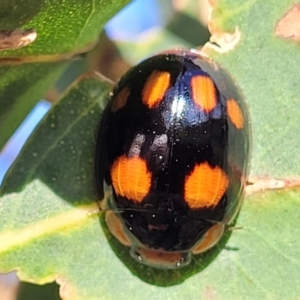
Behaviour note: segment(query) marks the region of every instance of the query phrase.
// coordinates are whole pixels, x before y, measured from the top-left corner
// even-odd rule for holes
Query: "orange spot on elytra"
[[[170,85],[170,73],[156,70],[151,73],[146,82],[142,93],[142,97],[143,103],[147,105],[150,109],[157,105],[162,101],[165,94]]]
[[[233,99],[229,99],[228,101],[227,99],[227,113],[231,121],[237,129],[242,129],[244,126],[244,117],[243,113],[240,108],[237,102]]]
[[[229,180],[225,172],[218,166],[212,167],[206,162],[196,165],[194,169],[190,175],[186,176],[185,180],[184,197],[188,205],[192,209],[199,209],[199,208],[215,206],[219,203],[220,200],[223,196],[229,184]]]
[[[130,200],[135,201],[140,203],[150,190],[151,182],[151,173],[148,171],[147,166],[145,161],[139,157],[131,157],[129,158],[124,155],[115,160],[112,166],[111,171],[112,184],[115,191],[118,196],[124,197]]]
[[[209,77],[201,75],[197,75],[197,76],[192,77],[191,82],[192,91],[192,95],[194,102],[198,105],[207,113],[208,113],[213,110],[216,106],[217,105],[217,101],[216,90],[213,82]]]
[[[115,112],[120,109],[125,105],[130,94],[130,92],[129,88],[125,87],[115,95],[112,101],[111,110],[113,112]]]

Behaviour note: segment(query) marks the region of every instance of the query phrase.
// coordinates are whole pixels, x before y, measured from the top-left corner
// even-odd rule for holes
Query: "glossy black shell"
[[[97,146],[97,158],[96,169],[98,189],[101,197],[103,194],[103,182],[111,186],[110,169],[116,158],[124,155],[129,156],[134,143],[139,143],[140,151],[139,156],[147,161],[147,168],[153,173],[150,191],[141,204],[119,196],[113,191],[113,196],[106,209],[115,210],[124,224],[126,230],[132,234],[135,240],[145,247],[167,251],[184,251],[191,248],[213,224],[220,222],[227,224],[232,221],[240,206],[247,177],[250,146],[250,130],[248,113],[240,91],[224,70],[209,60],[195,53],[182,51],[157,55],[146,60],[128,71],[115,88],[103,115]],[[219,203],[214,207],[190,209],[182,197],[185,178],[192,170],[196,163],[207,162],[213,167],[217,166],[226,172],[230,180],[229,187]],[[191,78],[199,73],[210,77],[214,83],[217,93],[217,107],[208,113],[200,109],[191,98]],[[141,101],[143,88],[153,70],[168,71],[171,75],[171,87],[166,91],[163,101],[156,107],[151,109]],[[226,109],[228,99],[233,99],[238,103],[245,120],[243,128],[237,129],[228,117]],[[111,111],[115,96],[125,87],[129,88],[130,92],[126,104],[115,112]],[[174,107],[181,105],[180,114]]]

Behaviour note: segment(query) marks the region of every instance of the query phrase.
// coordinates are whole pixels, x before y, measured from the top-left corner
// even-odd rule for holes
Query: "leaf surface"
[[[74,84],[61,100],[57,103],[35,131],[7,176],[1,190],[0,219],[0,269],[3,273],[18,268],[21,279],[42,283],[56,279],[61,285],[61,296],[65,299],[196,299],[298,299],[300,294],[300,287],[298,283],[300,262],[298,253],[300,248],[298,223],[300,202],[300,187],[256,193],[247,196],[235,226],[232,230],[228,230],[220,242],[214,249],[195,257],[190,265],[178,270],[168,271],[156,270],[137,263],[131,258],[126,247],[121,246],[108,232],[101,214],[97,214],[94,175],[95,141],[101,116],[111,84],[93,74],[87,74]],[[299,116],[296,76],[296,63],[299,58],[297,44],[275,36],[274,32],[277,22],[290,8],[291,2],[257,1],[244,2],[229,0],[220,0],[213,16],[216,26],[231,33],[237,25],[243,37],[233,51],[221,55],[210,52],[221,64],[225,66],[241,87],[248,101],[253,130],[253,160],[251,174],[286,179],[299,178],[299,162],[297,148],[299,141],[296,129]]]
[[[0,124],[1,131],[0,140],[0,150],[37,102],[42,99],[62,74],[68,64],[64,61],[73,59],[93,48],[96,43],[105,24],[111,17],[129,1],[125,0],[113,1],[103,0],[99,1],[95,0],[60,0],[56,1],[44,0],[22,0],[16,1],[5,0],[0,2]],[[36,31],[36,38],[23,47],[18,48],[14,47],[19,44],[28,30]],[[6,48],[1,47],[4,43]],[[10,50],[9,45],[12,45]]]

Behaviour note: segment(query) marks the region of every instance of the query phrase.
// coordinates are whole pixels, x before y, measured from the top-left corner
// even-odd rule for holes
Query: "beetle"
[[[241,205],[248,173],[249,165],[251,133],[248,111],[240,89],[224,69],[211,60],[193,51],[179,50],[158,54],[143,61],[128,71],[114,88],[103,114],[97,142],[96,165],[96,178],[99,194],[103,195],[103,184],[112,189],[112,195],[103,203],[106,223],[113,236],[121,243],[129,247],[131,255],[140,262],[155,267],[164,269],[181,267],[189,264],[192,255],[204,252],[214,246],[222,237],[225,227],[233,221]]]

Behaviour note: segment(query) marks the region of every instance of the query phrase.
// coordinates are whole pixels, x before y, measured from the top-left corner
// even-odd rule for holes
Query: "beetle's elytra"
[[[138,261],[159,268],[174,268],[188,264],[192,255],[206,251],[218,242],[223,233],[225,225],[230,223],[236,215],[240,207],[247,178],[251,134],[247,109],[240,91],[226,71],[208,59],[189,51],[175,51],[157,55],[147,59],[129,70],[115,87],[103,115],[97,146],[96,179],[100,194],[103,194],[103,183],[111,187],[113,194],[105,205],[106,222],[112,234],[123,244],[131,247],[131,253]]]

